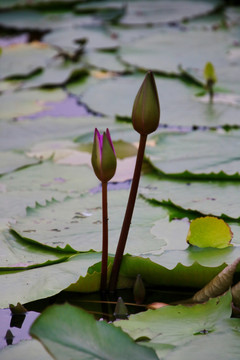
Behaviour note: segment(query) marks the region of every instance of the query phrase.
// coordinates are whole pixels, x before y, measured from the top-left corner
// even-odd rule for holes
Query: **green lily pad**
[[[1,214],[4,214],[4,218],[8,219],[10,222],[14,222],[16,219],[16,217],[25,216],[27,207],[33,207],[37,204],[44,205],[49,201],[52,201],[53,198],[59,200],[57,201],[62,201],[66,196],[66,194],[61,192],[52,190],[53,191],[48,191],[34,190],[36,191],[28,190],[19,190],[19,189],[7,192],[6,192],[4,187],[4,191],[0,195],[0,206]]]
[[[34,87],[53,86],[66,84],[69,81],[74,77],[82,77],[86,75],[86,70],[82,64],[65,62],[58,59],[52,63],[40,73],[28,79],[22,84],[21,88],[27,89],[28,88]]]
[[[232,233],[230,227],[221,219],[216,218],[207,216],[208,217],[197,218],[191,222],[187,238],[187,242],[192,245],[200,247],[206,247],[223,248],[228,247],[231,241],[232,237]]]
[[[45,205],[47,201],[52,201],[53,197],[55,200],[62,201],[67,195],[75,197],[88,191],[91,187],[93,188],[97,186],[99,182],[93,173],[93,170],[86,166],[76,167],[53,164],[51,162],[47,162],[34,167],[30,167],[24,170],[3,176],[1,179],[1,185],[2,191],[0,194],[1,201],[0,202],[1,213],[7,218],[15,219],[16,216],[25,216],[27,207],[34,207],[37,203],[41,205]]]
[[[182,210],[193,212],[197,215],[210,215],[218,217],[222,216],[229,219],[240,219],[240,213],[236,194],[239,190],[240,185],[239,182],[215,181],[214,182],[188,181],[181,181],[161,180],[155,176],[149,175],[144,175],[141,180],[141,193],[146,199],[153,200],[162,204],[173,206],[175,211]]]
[[[213,10],[215,5],[210,4],[205,1],[199,1],[196,3],[192,1],[170,1],[172,2],[164,1],[142,1],[140,10],[139,8],[139,3],[136,1],[132,1],[128,3],[126,14],[120,19],[120,23],[124,25],[147,25],[173,23],[177,22],[197,16],[204,15]]]
[[[190,307],[182,305],[172,306],[168,306],[155,310],[148,310],[145,312],[130,316],[128,321],[123,320],[115,322],[115,326],[120,327],[136,340],[141,337],[147,337],[155,343],[169,344],[174,345],[182,345],[194,339],[198,333],[205,329],[209,333],[216,332],[217,324],[220,320],[229,319],[231,315],[231,293],[227,292],[225,296],[211,299],[207,303],[196,305]],[[179,331],[179,326],[181,327],[181,331]]]
[[[17,90],[20,86],[21,82],[17,80],[1,80],[0,83],[0,92],[2,93],[6,91],[12,91]]]
[[[13,171],[21,168],[36,164],[39,162],[35,159],[31,159],[26,156],[25,155],[20,153],[7,151],[8,152],[0,152],[0,175],[2,175]]]
[[[57,46],[65,52],[69,53],[73,53],[80,49],[82,45],[86,43],[85,47],[89,50],[98,49],[110,49],[108,50],[117,49],[118,45],[117,41],[113,39],[105,32],[101,28],[97,27],[98,28],[90,27],[92,28],[75,27],[77,28],[72,28],[54,31],[44,36],[43,41],[54,46]]]
[[[62,290],[68,287],[71,283],[75,283],[81,276],[86,276],[89,267],[101,260],[101,254],[93,253],[87,253],[74,256],[69,259],[70,260],[59,263],[53,261],[51,265],[28,270],[15,272],[14,271],[2,272],[0,274],[0,286],[2,290],[2,294],[0,302],[0,308],[8,307],[9,303],[15,303],[19,302],[22,304],[54,295],[58,293]],[[97,277],[95,287],[93,291],[99,288],[99,277]]]
[[[157,87],[159,96],[160,104],[162,111],[160,119],[161,124],[184,126],[203,126],[214,127],[224,125],[239,125],[239,107],[230,105],[225,103],[216,103],[210,104],[208,102],[202,102],[200,98],[194,95],[199,91],[199,88],[186,85],[182,82],[176,79],[163,78],[155,77]],[[87,87],[81,97],[81,101],[87,105],[89,109],[99,113],[113,117],[117,116],[126,119],[131,119],[133,103],[144,77],[140,75],[133,75],[131,76],[117,77],[99,82],[93,86]]]
[[[126,9],[124,5],[125,4],[121,2],[105,1],[101,1],[101,3],[97,2],[83,3],[81,3],[75,6],[74,11],[82,15],[85,14],[94,14],[94,16],[101,19],[105,21],[113,21],[115,22],[125,13]]]
[[[63,202],[54,202],[45,207],[38,206],[34,209],[29,209],[26,217],[18,220],[17,224],[12,226],[12,229],[22,237],[52,247],[58,246],[64,249],[67,244],[73,248],[80,251],[88,251],[92,249],[96,251],[101,251],[102,247],[101,231],[102,227],[101,220],[102,215],[101,206],[101,193],[73,199],[67,199]],[[168,223],[167,211],[158,208],[158,211],[150,205],[139,199],[136,204],[128,241],[126,248],[126,252],[137,255],[155,250],[161,253],[161,247],[166,244],[165,240],[157,238],[151,234],[151,229],[155,221],[165,217],[167,225]],[[109,252],[114,253],[116,248],[124,214],[128,196],[128,191],[111,191],[108,196],[109,230]]]
[[[201,348],[203,347],[206,352],[206,356],[210,359],[220,358],[221,359],[233,359],[239,350],[239,330],[240,323],[239,319],[230,319],[231,313],[231,295],[229,291],[224,296],[209,300],[207,303],[190,307],[181,305],[175,306],[167,306],[157,310],[149,310],[146,312],[131,316],[128,321],[121,321],[115,322],[115,326],[120,326],[123,330],[128,332],[134,339],[147,337],[150,341],[149,342],[141,341],[142,345],[147,345],[154,348],[161,359],[182,359],[186,355],[186,359],[191,359],[194,350],[196,359],[202,359],[202,353]],[[162,354],[162,344],[168,344],[174,346],[169,348],[167,353]],[[229,340],[225,342],[223,335]],[[192,350],[188,355],[186,350]],[[219,355],[219,348],[223,349]],[[222,341],[224,346],[220,346]]]
[[[50,355],[37,340],[25,340],[13,346],[9,346],[1,350],[0,355],[6,360],[10,360],[19,358],[23,358],[26,360],[32,360],[33,358],[36,360],[52,360],[52,358]]]
[[[17,122],[7,121],[0,121],[0,150],[16,150],[14,149],[28,150],[33,144],[42,141],[57,139],[71,139],[87,133],[89,134],[89,142],[92,142],[94,128],[97,127],[102,130],[106,130],[108,126],[110,129],[115,120],[109,118],[95,117],[91,116],[75,117],[51,117],[48,116],[44,117],[40,117],[33,121],[30,119],[25,119]]]
[[[210,178],[218,179],[225,178],[239,178],[240,170],[240,160],[236,155],[236,151],[240,133],[239,131],[225,132],[219,132],[195,131],[197,132],[181,133],[177,132],[167,133],[159,133],[151,137],[151,146],[147,146],[146,151],[146,156],[154,167],[166,175],[189,177],[201,175]]]
[[[74,0],[70,0],[72,1],[66,0],[34,0],[33,2],[28,0],[2,0],[0,6],[1,9],[8,9],[16,7],[36,7],[40,6],[42,7],[52,5],[55,3],[60,4],[72,6],[78,1]]]
[[[49,45],[38,42],[31,42],[33,43],[12,45],[3,48],[0,58],[0,67],[1,79],[12,77],[20,76],[25,77],[38,70],[46,67],[47,63],[55,56],[58,54],[57,50],[49,46]]]
[[[0,270],[7,269],[12,270],[21,268],[25,269],[31,267],[37,267],[52,261],[60,260],[58,261],[63,261],[69,254],[65,254],[58,252],[54,252],[42,247],[42,248],[34,246],[29,243],[23,241],[19,238],[13,236],[9,231],[7,227],[4,223],[0,228],[0,247],[1,251],[0,260]]]
[[[0,15],[0,23],[4,28],[8,29],[12,29],[20,31],[34,31],[32,30],[42,31],[53,30],[65,28],[70,28],[76,26],[94,25],[100,22],[89,16],[79,16],[71,12],[55,11],[54,13],[51,11],[39,11],[31,9],[15,9],[11,11],[2,11]]]
[[[239,61],[239,57],[234,57],[236,49],[234,46],[234,38],[232,34],[223,30],[215,31],[193,30],[181,31],[177,30],[160,32],[150,37],[146,37],[126,46],[122,46],[119,54],[121,59],[128,64],[146,70],[151,69],[158,72],[162,72],[170,74],[180,74],[182,69],[195,75],[199,79],[204,83],[204,78],[203,73],[206,62],[210,62],[214,65],[218,78],[218,86],[229,91],[240,93],[240,89],[238,84],[239,74],[238,69]]]
[[[30,333],[33,337],[38,339],[57,360],[69,358],[74,360],[81,359],[86,359],[93,360],[98,358],[107,360],[114,359],[119,360],[124,358],[156,360],[158,359],[155,353],[152,349],[146,348],[134,343],[132,339],[119,329],[115,328],[114,326],[103,321],[97,322],[92,315],[79,308],[67,304],[63,305],[56,305],[47,309],[43,313],[34,323],[31,328]],[[114,348],[111,344],[115,344]]]
[[[239,320],[237,319],[231,319],[231,322],[229,319],[229,328],[224,329],[224,333],[210,334],[210,336],[200,336],[195,339],[187,344],[173,351],[166,356],[163,360],[176,360],[180,359],[191,360],[192,358],[192,354],[195,354],[194,357],[197,360],[202,360],[202,358],[206,356],[209,359],[227,360],[231,360],[237,357],[239,353],[239,331],[234,329],[239,326],[238,321],[236,325],[234,320]],[[225,322],[223,324],[219,324],[220,330]]]
[[[120,73],[121,73],[125,72],[127,67],[121,62],[117,59],[116,54],[112,53],[103,52],[91,51],[84,55],[82,59],[83,62],[94,67],[102,70],[115,72]]]
[[[59,89],[53,90],[40,90],[33,89],[29,90],[25,90],[14,92],[9,93],[5,93],[0,96],[0,103],[1,109],[0,120],[11,119],[31,115],[44,110],[48,108],[51,108],[52,104],[59,102],[66,98],[66,94],[63,90]],[[14,102],[14,108],[12,105]]]

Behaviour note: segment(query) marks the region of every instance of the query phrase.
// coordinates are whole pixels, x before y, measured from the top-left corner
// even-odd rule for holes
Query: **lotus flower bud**
[[[135,302],[138,304],[142,304],[144,300],[145,296],[146,293],[144,284],[140,274],[138,274],[134,285],[133,291]]]
[[[97,129],[95,129],[94,138],[93,148],[92,153],[92,165],[95,173],[98,178],[101,182],[107,182],[114,176],[116,169],[116,155],[110,135],[110,133],[108,129],[101,135]]]
[[[113,315],[114,315],[116,319],[127,319],[128,315],[128,310],[122,298],[120,296],[117,301]]]
[[[207,62],[209,63],[206,63],[204,70],[204,77],[207,82],[211,81],[213,84],[217,82],[217,78],[214,66],[213,65],[211,62]]]
[[[155,131],[159,125],[160,115],[160,108],[157,90],[153,74],[149,71],[146,75],[144,80],[137,94],[134,102],[132,114],[132,118],[133,126],[136,131],[142,135],[147,135]]]

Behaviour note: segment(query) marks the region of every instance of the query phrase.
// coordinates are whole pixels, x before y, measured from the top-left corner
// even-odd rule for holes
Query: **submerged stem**
[[[127,239],[132,217],[138,188],[143,160],[146,143],[147,135],[141,135],[140,140],[136,163],[132,183],[125,215],[119,239],[118,245],[115,256],[112,270],[110,279],[109,288],[110,291],[114,291],[116,288],[118,277],[123,255]]]
[[[107,276],[108,256],[108,223],[107,192],[107,182],[102,182],[102,258],[101,279],[101,291],[106,291],[107,287]]]

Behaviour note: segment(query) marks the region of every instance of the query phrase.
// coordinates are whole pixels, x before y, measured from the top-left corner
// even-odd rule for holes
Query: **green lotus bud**
[[[144,300],[145,296],[146,293],[144,284],[140,274],[138,274],[134,285],[133,290],[134,297],[136,304],[142,304]]]
[[[159,125],[160,115],[160,108],[157,90],[153,74],[149,71],[146,75],[144,80],[137,94],[134,102],[132,114],[132,118],[133,126],[136,131],[142,135],[147,135],[155,131]]]
[[[127,319],[128,315],[128,310],[122,298],[120,296],[117,301],[113,315],[114,315],[116,319]]]
[[[206,63],[204,70],[204,77],[207,82],[211,81],[213,84],[217,82],[217,78],[214,66],[213,65],[211,62],[207,62],[209,63]]]
[[[95,129],[94,138],[93,148],[92,153],[92,165],[95,173],[98,178],[101,182],[107,182],[114,176],[116,169],[116,156],[112,141],[110,135],[110,133],[108,129],[101,135],[97,129]]]

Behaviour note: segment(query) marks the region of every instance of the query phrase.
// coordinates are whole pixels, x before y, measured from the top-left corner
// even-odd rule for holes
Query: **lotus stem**
[[[130,192],[128,202],[122,227],[116,252],[110,279],[109,287],[109,291],[114,292],[116,288],[121,264],[124,251],[128,235],[132,217],[135,204],[141,172],[144,154],[146,143],[147,135],[140,135],[140,139],[138,151],[135,168],[132,183]]]
[[[101,285],[100,287],[102,292],[105,292],[107,288],[107,278],[108,258],[108,214],[107,193],[107,182],[102,182],[102,258],[101,279]]]

